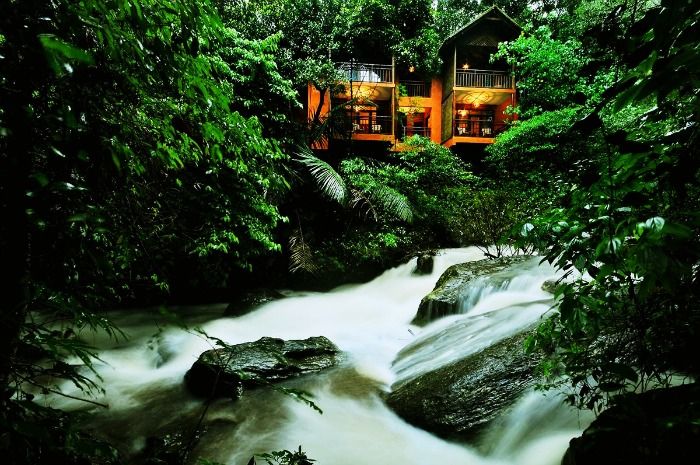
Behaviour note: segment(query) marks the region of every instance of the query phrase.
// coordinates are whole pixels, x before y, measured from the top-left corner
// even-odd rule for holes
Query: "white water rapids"
[[[347,354],[344,366],[287,383],[312,393],[322,415],[299,402],[268,389],[248,390],[239,401],[222,400],[213,403],[206,416],[207,431],[195,451],[195,456],[232,465],[245,465],[252,454],[301,447],[321,465],[375,465],[479,464],[558,465],[569,442],[589,421],[563,405],[560,396],[529,392],[483,437],[479,447],[447,442],[404,422],[384,405],[380,395],[398,380],[409,379],[476,352],[536,322],[552,305],[551,296],[541,290],[542,282],[555,276],[553,270],[532,260],[505,274],[496,286],[490,281],[474,284],[463,302],[463,313],[443,318],[421,329],[410,324],[423,297],[430,292],[441,274],[451,265],[484,258],[476,248],[444,250],[436,256],[432,275],[414,276],[415,260],[390,270],[367,284],[344,286],[325,293],[294,293],[238,318],[220,318],[222,306],[210,306],[192,310],[187,323],[200,326],[207,334],[232,344],[256,340],[264,336],[294,339],[325,335]],[[97,366],[107,393],[96,400],[109,404],[109,410],[94,408],[92,427],[104,433],[123,448],[134,452],[144,447],[145,437],[195,424],[204,404],[185,393],[182,377],[202,352],[213,347],[210,340],[175,327],[166,327],[154,338],[157,328],[152,312],[128,312],[118,315],[114,320],[130,337],[127,342],[111,343],[105,338],[95,337],[101,361]],[[83,404],[64,398],[51,397],[44,400],[54,406],[70,409],[85,408]],[[65,384],[63,391],[82,396]]]

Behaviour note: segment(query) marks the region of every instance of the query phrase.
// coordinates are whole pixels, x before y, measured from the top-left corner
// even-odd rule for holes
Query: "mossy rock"
[[[468,290],[471,283],[478,279],[501,272],[512,266],[527,261],[533,257],[527,256],[513,256],[511,257],[502,257],[495,259],[488,259],[454,265],[448,268],[441,276],[437,282],[433,291],[422,299],[416,315],[411,323],[421,326],[444,316],[460,313],[462,300]],[[505,277],[495,276],[488,278],[496,284],[509,279]]]
[[[195,395],[205,397],[230,397],[237,400],[245,389],[252,388],[272,382],[279,382],[308,373],[317,372],[335,365],[339,362],[341,352],[331,341],[324,337],[320,336],[299,340],[285,340],[266,337],[254,342],[250,342],[204,352],[185,375],[186,387]]]
[[[551,280],[546,280],[542,285],[542,290],[551,294],[556,295],[557,291],[563,286],[559,281],[554,279],[549,279]]]

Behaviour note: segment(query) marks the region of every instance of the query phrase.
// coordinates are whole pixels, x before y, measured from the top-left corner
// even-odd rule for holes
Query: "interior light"
[[[409,68],[409,72],[412,73],[415,71],[415,67],[414,66],[410,66]]]
[[[466,69],[465,70],[469,68],[469,64],[468,63],[464,63],[462,66],[462,69]]]

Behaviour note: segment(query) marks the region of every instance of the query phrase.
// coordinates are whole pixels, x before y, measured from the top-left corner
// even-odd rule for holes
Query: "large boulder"
[[[470,284],[475,284],[475,280],[480,280],[478,286],[501,286],[507,283],[510,279],[508,275],[499,276],[494,274],[501,272],[514,265],[533,258],[529,256],[514,256],[495,259],[488,259],[464,263],[451,266],[440,277],[433,291],[422,299],[416,315],[411,323],[421,326],[444,316],[460,313],[470,290]]]
[[[652,390],[642,394],[632,394],[618,400],[617,404],[607,409],[585,430],[581,437],[572,439],[562,462],[564,465],[624,464],[647,465],[697,463],[700,453],[700,384],[691,384],[669,388]]]
[[[525,390],[533,385],[535,380],[534,369],[539,360],[536,356],[525,354],[522,343],[529,332],[524,332],[500,341],[482,351],[428,373],[423,374],[393,388],[386,400],[388,405],[400,416],[410,423],[447,439],[467,441],[485,429],[490,422],[505,412]]]
[[[320,336],[301,340],[285,340],[266,337],[254,342],[244,343],[224,348],[211,350],[204,352],[185,375],[185,381],[188,388],[195,395],[206,397],[230,397],[236,399],[240,396],[244,388],[252,388],[272,382],[277,382],[308,373],[316,372],[336,365],[340,358],[340,351],[331,341],[324,337]]]

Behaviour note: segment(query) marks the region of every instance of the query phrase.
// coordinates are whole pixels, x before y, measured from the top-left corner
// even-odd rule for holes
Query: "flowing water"
[[[211,404],[206,416],[207,431],[194,451],[195,456],[233,465],[244,465],[254,453],[301,447],[321,465],[530,464],[558,464],[569,442],[590,420],[563,406],[560,396],[529,392],[480,440],[480,447],[447,442],[405,423],[383,404],[382,395],[396,382],[402,382],[476,352],[535,323],[552,305],[551,296],[540,290],[543,282],[554,277],[554,271],[533,259],[493,279],[477,280],[463,296],[461,314],[445,317],[421,329],[410,324],[422,297],[429,293],[442,272],[450,265],[484,258],[476,248],[443,250],[435,259],[434,271],[431,275],[413,276],[415,260],[390,270],[367,284],[344,286],[325,293],[291,293],[285,298],[265,305],[239,318],[220,318],[223,306],[208,306],[179,312],[190,327],[197,326],[209,335],[232,344],[256,340],[264,336],[298,339],[321,335],[328,337],[346,354],[346,361],[338,368],[292,381],[287,385],[311,392],[323,415],[305,405],[268,389],[249,390],[236,402],[221,400]],[[115,320],[131,337],[117,344],[97,335],[92,342],[98,347],[101,361],[96,367],[107,391],[95,400],[108,404],[108,409],[93,408],[91,427],[107,435],[129,454],[144,448],[146,437],[195,427],[204,405],[184,391],[183,376],[201,352],[213,347],[212,341],[195,332],[172,326],[161,327],[151,312],[130,312],[115,315]],[[86,408],[85,404],[68,399],[51,397],[44,400],[54,406],[70,409]],[[66,384],[63,391],[80,396]]]

